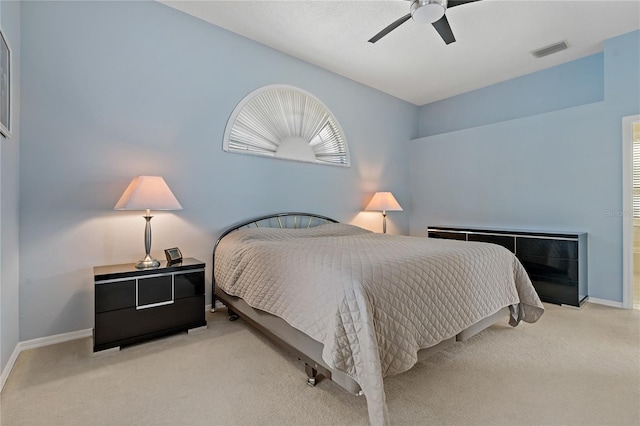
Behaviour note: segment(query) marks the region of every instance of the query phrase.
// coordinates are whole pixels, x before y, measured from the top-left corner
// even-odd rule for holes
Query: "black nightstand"
[[[205,310],[204,263],[194,258],[185,258],[182,262],[170,265],[163,261],[159,268],[142,270],[136,269],[134,264],[128,264],[94,267],[95,299],[94,352],[115,348],[172,333],[206,327]]]

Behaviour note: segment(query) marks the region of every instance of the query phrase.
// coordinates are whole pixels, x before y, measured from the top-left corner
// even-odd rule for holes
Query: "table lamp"
[[[383,233],[386,233],[386,211],[401,211],[403,210],[391,192],[376,192],[371,200],[367,206],[365,210],[368,211],[382,211],[383,219]]]
[[[152,258],[150,254],[151,246],[151,228],[150,221],[152,217],[149,210],[181,210],[182,207],[171,191],[162,177],[158,176],[137,176],[130,183],[114,208],[116,210],[146,210],[146,215],[142,217],[146,220],[145,231],[145,245],[146,257],[135,265],[139,269],[156,268],[161,264],[158,260]]]

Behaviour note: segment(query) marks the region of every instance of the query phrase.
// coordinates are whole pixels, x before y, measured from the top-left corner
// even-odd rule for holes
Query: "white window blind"
[[[223,141],[223,150],[230,152],[268,156],[284,159],[350,167],[348,146],[343,132],[334,116],[323,103],[312,95],[295,87],[283,85],[271,85],[259,89],[246,96],[234,110],[228,122]]]
[[[636,138],[633,142],[633,217],[637,217],[640,218],[640,139]]]

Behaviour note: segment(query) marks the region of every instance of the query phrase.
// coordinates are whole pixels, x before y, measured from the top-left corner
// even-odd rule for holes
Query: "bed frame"
[[[275,342],[296,356],[305,363],[305,371],[307,375],[307,384],[314,386],[321,377],[331,380],[339,385],[352,394],[361,395],[362,391],[356,381],[345,373],[331,368],[322,360],[322,353],[323,345],[302,332],[289,325],[286,321],[269,313],[253,308],[240,298],[228,294],[215,286],[215,253],[219,243],[228,234],[239,229],[255,227],[306,228],[328,223],[339,223],[335,220],[324,216],[307,213],[291,212],[293,213],[279,213],[256,218],[234,225],[222,233],[216,242],[213,252],[212,283],[212,312],[214,312],[216,299],[220,300],[228,309],[229,320],[233,321],[241,318]],[[436,345],[419,351],[417,360],[422,360],[434,353],[458,341],[464,341],[493,324],[497,321],[509,315],[509,308],[505,307],[496,313],[478,322],[455,336],[441,342]]]

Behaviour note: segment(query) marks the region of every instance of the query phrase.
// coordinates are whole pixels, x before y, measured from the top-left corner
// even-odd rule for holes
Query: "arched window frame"
[[[349,151],[345,135],[338,121],[328,108],[315,96],[297,87],[286,85],[268,85],[255,90],[243,98],[234,109],[227,123],[223,139],[223,151],[255,155],[298,161],[346,167],[350,166]],[[285,149],[286,144],[293,145],[293,149]]]

